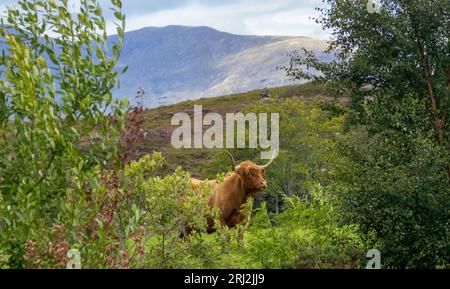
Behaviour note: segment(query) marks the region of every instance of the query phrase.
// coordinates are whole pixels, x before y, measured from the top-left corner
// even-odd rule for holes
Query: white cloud
[[[324,39],[329,38],[329,34],[323,31],[320,26],[310,19],[310,16],[317,16],[318,12],[313,9],[317,6],[323,6],[322,0],[240,0],[226,1],[218,0],[214,1],[208,0],[154,0],[150,1],[138,0],[124,2],[124,11],[127,16],[127,32],[149,26],[185,25],[190,26],[209,26],[219,30],[236,34],[255,35],[274,35],[307,36]],[[7,5],[14,5],[17,0],[2,0],[0,6],[0,13],[5,10]],[[108,34],[116,34],[114,25],[109,20]],[[74,6],[74,10],[78,9],[77,4],[79,0],[69,0]],[[105,10],[108,19],[112,18],[109,8]],[[100,0],[102,4],[108,6],[109,0]]]
[[[245,25],[250,34],[263,35],[277,35],[300,36],[307,36],[317,38],[325,39],[329,38],[329,34],[325,31],[322,30],[321,26],[314,22],[313,18],[318,16],[317,12],[312,9],[304,8],[306,9],[297,9],[289,11],[285,11],[272,14],[252,15],[244,19]]]
[[[199,2],[173,9],[144,13],[138,16],[136,15],[127,18],[127,31],[130,31],[149,26],[185,25],[190,26],[209,26],[219,30],[236,34],[273,35],[306,36],[325,39],[328,38],[328,34],[321,30],[321,27],[312,20],[309,16],[317,16],[318,11],[313,10],[315,6],[320,5],[321,0],[292,1],[288,0],[280,1],[263,1],[249,0],[235,3],[210,6],[204,5]],[[109,25],[108,32],[115,33],[113,25]]]

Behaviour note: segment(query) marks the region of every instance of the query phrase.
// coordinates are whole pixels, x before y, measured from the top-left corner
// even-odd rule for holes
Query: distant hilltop
[[[123,50],[119,65],[121,67],[128,65],[129,69],[121,78],[121,87],[114,93],[116,97],[128,97],[132,103],[136,101],[134,97],[140,87],[146,92],[144,96],[144,104],[148,107],[155,107],[190,99],[236,93],[264,87],[271,87],[292,84],[282,70],[277,70],[277,66],[289,64],[289,52],[303,48],[315,51],[319,58],[327,57],[323,53],[327,46],[327,41],[307,37],[269,36],[251,36],[235,35],[219,31],[209,27],[166,26],[168,27],[149,27],[125,33],[125,38]],[[118,38],[114,35],[109,37],[109,45]]]
[[[279,65],[289,65],[289,53],[302,48],[313,50],[320,59],[325,60],[331,56],[322,53],[327,47],[327,41],[304,37],[276,36],[252,36],[236,35],[219,31],[209,27],[202,26],[198,27],[178,26],[173,25],[164,27],[149,27],[125,33],[124,47],[117,67],[120,72],[128,64],[128,70],[120,79],[120,87],[113,92],[116,98],[127,97],[132,103],[136,103],[136,96],[141,87],[144,91],[144,105],[151,108],[176,103],[184,100],[232,94],[268,87],[268,88],[293,84],[286,76],[285,71],[276,69]],[[117,39],[117,35],[113,35],[108,38],[109,49]],[[7,50],[5,43],[0,43],[0,50]]]

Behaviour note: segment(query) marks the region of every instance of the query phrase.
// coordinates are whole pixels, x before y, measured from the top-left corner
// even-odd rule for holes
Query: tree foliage
[[[72,13],[68,11],[68,1],[19,1],[17,6],[8,8],[0,26],[0,37],[8,49],[0,58],[1,75],[0,80],[0,187],[0,249],[7,257],[6,265],[13,267],[24,267],[27,250],[31,260],[32,251],[37,254],[34,242],[40,241],[52,243],[52,226],[62,247],[50,252],[59,264],[65,257],[68,247],[81,242],[86,237],[84,227],[95,210],[101,209],[89,202],[96,197],[101,198],[102,185],[99,176],[99,168],[104,168],[114,160],[119,152],[117,144],[124,121],[124,110],[126,103],[113,101],[111,91],[118,83],[118,72],[114,69],[120,55],[123,38],[124,20],[120,1],[112,1],[112,8],[118,21],[119,41],[113,46],[114,56],[108,59],[106,44],[106,23],[99,3],[94,0],[83,0],[80,11]],[[43,264],[45,260],[36,260],[32,265],[38,266]]]
[[[248,252],[249,259],[264,268],[290,268],[305,269],[360,268],[366,251],[365,245],[359,234],[356,226],[352,225],[341,226],[336,222],[335,213],[332,208],[332,204],[328,201],[321,185],[317,183],[311,187],[311,197],[307,203],[297,196],[285,197],[286,209],[281,213],[273,218],[269,217],[265,203],[257,211],[252,220],[253,223],[249,231]]]
[[[450,164],[450,129],[448,118],[450,111],[450,61],[448,36],[450,3],[444,0],[430,1],[425,0],[411,1],[404,0],[382,1],[381,13],[369,13],[366,8],[366,1],[340,1],[328,0],[328,8],[320,9],[321,15],[316,21],[333,33],[329,51],[335,59],[325,64],[319,61],[312,52],[305,51],[295,54],[286,72],[293,78],[309,77],[328,82],[336,96],[350,94],[349,114],[346,120],[347,133],[338,143],[336,147],[342,159],[335,162],[337,173],[334,178],[341,211],[346,222],[359,223],[364,233],[375,232],[380,241],[381,251],[387,267],[432,267],[448,263],[449,254]],[[304,66],[314,68],[322,73],[317,78],[302,71]]]
[[[307,104],[299,97],[260,103],[247,107],[242,113],[268,113],[266,114],[276,113],[280,114],[280,127],[279,131],[280,149],[276,160],[267,171],[266,177],[269,181],[269,186],[267,190],[262,196],[258,196],[257,205],[263,200],[267,201],[268,212],[277,214],[286,208],[282,198],[296,196],[305,200],[309,199],[309,189],[315,181],[326,181],[331,168],[328,159],[333,157],[330,149],[333,145],[336,137],[341,132],[345,109],[343,105],[335,102],[326,104],[326,102],[319,100],[312,104]],[[213,163],[204,172],[211,176],[217,173],[229,170],[230,162],[225,152],[221,150],[216,153]],[[264,163],[260,159],[260,150],[248,149],[235,149],[231,151],[237,160],[252,160],[256,163]]]

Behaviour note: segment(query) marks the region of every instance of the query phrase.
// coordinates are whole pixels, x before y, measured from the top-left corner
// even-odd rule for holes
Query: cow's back
[[[194,190],[198,190],[201,186],[203,183],[203,181],[193,178],[191,178],[191,185]]]
[[[206,181],[198,180],[200,179],[191,178],[191,184],[192,188],[205,198],[209,198],[215,191],[218,187],[218,183],[216,180]],[[205,187],[205,182],[207,182],[207,187],[208,185],[209,189],[203,190],[204,185]]]

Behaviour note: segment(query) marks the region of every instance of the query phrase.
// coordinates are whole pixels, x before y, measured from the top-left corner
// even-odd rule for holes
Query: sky
[[[294,36],[307,36],[322,39],[329,39],[329,34],[321,29],[320,25],[316,24],[311,18],[319,14],[314,8],[324,6],[321,0],[123,0],[123,9],[127,18],[127,32],[150,26],[160,27],[170,25],[207,26],[223,31],[235,34],[248,35],[271,35]],[[0,11],[3,11],[6,6],[16,3],[16,0],[0,0]],[[114,29],[112,15],[108,15],[108,33],[113,35]],[[111,0],[98,0],[101,4],[107,7]],[[70,0],[76,8],[78,0]]]

